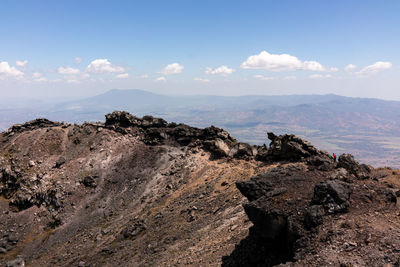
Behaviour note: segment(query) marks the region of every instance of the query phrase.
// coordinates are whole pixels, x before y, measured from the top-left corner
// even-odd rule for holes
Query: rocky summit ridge
[[[298,136],[267,134],[270,145],[254,146],[238,141],[224,130],[213,126],[202,129],[174,123],[150,116],[140,118],[123,111],[116,111],[106,115],[106,121],[79,125],[38,119],[22,124],[14,125],[0,135],[0,266],[266,266],[400,266],[400,172],[389,168],[376,168],[357,162],[351,154],[342,154],[337,162],[326,152],[318,149]]]

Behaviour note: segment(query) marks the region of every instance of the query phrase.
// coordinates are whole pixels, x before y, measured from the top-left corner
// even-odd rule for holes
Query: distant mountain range
[[[267,142],[266,131],[272,131],[279,133],[292,133],[302,136],[330,152],[341,153],[345,151],[352,153],[362,161],[377,166],[387,165],[400,168],[400,102],[375,99],[345,97],[336,95],[303,95],[269,96],[252,95],[246,96],[176,96],[156,94],[140,90],[111,90],[103,94],[79,100],[63,102],[34,102],[26,100],[22,103],[11,105],[0,104],[0,128],[4,129],[17,122],[22,122],[39,117],[45,117],[53,120],[73,122],[94,121],[104,120],[104,114],[117,110],[125,110],[138,116],[149,115],[163,117],[169,121],[182,122],[203,128],[212,124],[226,129],[240,140],[256,144]]]

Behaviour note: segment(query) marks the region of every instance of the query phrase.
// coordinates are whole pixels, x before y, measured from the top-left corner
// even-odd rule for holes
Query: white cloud
[[[97,59],[95,60],[94,60],[88,65],[87,70],[89,72],[97,74],[108,73],[120,73],[125,71],[126,70],[122,67],[111,64],[107,59]]]
[[[326,78],[330,78],[333,76],[330,74],[323,75],[321,74],[314,74],[307,76],[312,79],[319,79]]]
[[[198,81],[206,83],[210,82],[210,80],[201,78],[194,78],[194,81]]]
[[[221,66],[217,68],[213,69],[209,67],[206,68],[205,73],[208,74],[213,74],[213,75],[217,74],[225,76],[233,73],[235,70],[228,67],[224,65]]]
[[[116,75],[116,78],[121,79],[125,79],[129,77],[129,74],[127,73],[122,73],[124,74],[120,74]]]
[[[319,62],[313,61],[304,61],[302,64],[302,65],[301,69],[315,71],[326,71],[326,68],[322,66]]]
[[[32,77],[35,78],[40,78],[42,75],[42,73],[38,72],[36,72],[32,74]]]
[[[19,67],[21,67],[21,69],[25,70],[28,64],[28,60],[20,61],[17,60],[15,65]]]
[[[144,74],[140,76],[137,77],[139,78],[146,79],[150,76],[148,74]]]
[[[49,80],[47,78],[43,77],[38,77],[34,79],[33,80],[33,81],[38,82],[46,82]]]
[[[177,74],[181,73],[183,71],[184,67],[185,66],[178,64],[180,63],[173,63],[168,65],[159,73],[165,74],[163,75]]]
[[[248,69],[264,69],[272,71],[297,70],[323,71],[331,70],[336,68],[328,69],[316,61],[305,61],[303,62],[296,57],[288,54],[271,54],[266,51],[262,51],[260,54],[251,56],[245,61],[241,64],[241,68]]]
[[[364,76],[371,75],[379,72],[390,68],[392,67],[392,63],[390,62],[377,62],[373,64],[365,67],[356,73],[357,75]]]
[[[262,80],[273,80],[276,78],[272,77],[267,77],[263,75],[253,75],[253,79],[254,78]]]
[[[167,81],[165,77],[159,77],[154,80],[157,82],[166,82]]]
[[[24,73],[14,67],[11,67],[8,62],[4,61],[2,62],[0,62],[0,77],[10,77],[19,78],[23,76],[24,74]]]
[[[75,63],[78,64],[82,62],[82,58],[79,57],[75,57],[74,60]]]
[[[349,64],[343,69],[347,72],[350,72],[357,68],[357,66],[353,64]]]
[[[336,67],[331,67],[329,70],[332,72],[337,72],[340,70]]]
[[[284,80],[295,80],[298,78],[295,76],[286,76],[285,75]]]
[[[69,67],[59,67],[57,70],[58,73],[61,74],[66,75],[73,74],[77,74],[81,71],[80,70],[75,68]]]

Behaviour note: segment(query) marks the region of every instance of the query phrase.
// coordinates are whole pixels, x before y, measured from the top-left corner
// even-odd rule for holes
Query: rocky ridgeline
[[[174,141],[182,145],[201,147],[211,152],[215,158],[226,157],[230,157],[244,159],[254,159],[262,161],[290,161],[307,160],[310,164],[324,168],[328,168],[333,162],[333,158],[326,152],[317,149],[308,142],[294,135],[285,135],[277,136],[272,133],[268,133],[268,137],[271,141],[270,147],[262,146],[252,146],[246,143],[239,142],[223,129],[212,126],[202,129],[191,127],[184,124],[168,123],[162,119],[149,116],[145,116],[141,119],[126,112],[117,111],[106,115],[106,119],[105,126],[116,131],[126,134],[137,131],[139,129],[142,133],[142,139],[147,145],[168,143],[168,141]]]
[[[252,146],[247,143],[239,142],[226,131],[220,128],[212,126],[202,129],[189,126],[185,124],[169,123],[163,119],[150,116],[145,116],[140,118],[123,111],[116,111],[106,115],[105,123],[85,123],[82,127],[90,125],[100,128],[104,127],[123,134],[132,134],[140,137],[145,144],[150,145],[172,144],[177,143],[178,145],[203,148],[211,152],[214,158],[228,157],[244,159],[255,159],[261,161],[295,161],[307,159],[311,165],[321,166],[321,168],[327,167],[332,163],[333,159],[328,153],[317,149],[308,142],[294,135],[285,135],[277,136],[272,133],[268,133],[268,137],[271,141],[270,147],[262,146]],[[5,133],[6,136],[10,137],[17,133],[41,128],[62,127],[66,128],[71,124],[54,122],[42,118],[30,121],[24,124],[16,124],[9,128]]]

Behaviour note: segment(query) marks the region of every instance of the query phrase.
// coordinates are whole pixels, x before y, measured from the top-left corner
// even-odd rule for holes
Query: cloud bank
[[[390,62],[384,62],[380,61],[365,67],[356,73],[357,75],[364,76],[372,75],[384,70],[390,69],[392,67],[392,63]]]
[[[23,72],[19,70],[14,67],[10,66],[8,62],[4,61],[2,62],[0,62],[0,78],[3,77],[10,77],[19,78],[23,76],[24,74]]]
[[[296,57],[288,54],[271,54],[266,51],[262,51],[259,55],[253,55],[247,58],[247,60],[242,63],[240,67],[244,69],[263,69],[276,72],[281,71],[299,70],[322,71],[337,71],[337,68],[329,68],[325,67],[317,61],[302,61]]]

